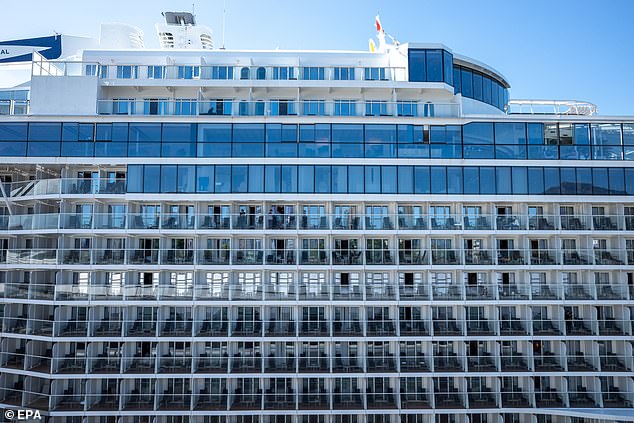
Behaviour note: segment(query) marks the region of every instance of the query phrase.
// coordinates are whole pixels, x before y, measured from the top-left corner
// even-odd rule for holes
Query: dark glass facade
[[[183,158],[210,157],[397,158],[535,160],[634,160],[634,123],[571,123],[477,122],[460,125],[334,124],[192,123],[101,123],[37,122],[33,123],[0,123],[0,156],[11,157],[165,157]]]

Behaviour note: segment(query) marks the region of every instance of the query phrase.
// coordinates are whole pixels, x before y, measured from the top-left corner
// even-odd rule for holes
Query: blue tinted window
[[[331,183],[330,166],[314,166],[315,176],[315,193],[330,193],[331,187]]]
[[[297,166],[283,165],[281,172],[281,192],[286,193],[297,193]]]
[[[462,95],[469,98],[473,97],[472,71],[462,68],[461,71],[461,89]]]
[[[61,123],[29,123],[29,141],[55,141],[60,139],[61,131]]]
[[[463,183],[462,185],[463,180],[462,169],[461,167],[447,167],[447,194],[463,194]]]
[[[161,168],[161,183],[160,192],[170,193],[177,192],[177,165],[162,165]]]
[[[161,165],[145,165],[143,171],[143,193],[156,193],[160,192],[161,172]]]
[[[161,144],[161,157],[196,157],[196,143],[183,143],[185,142],[167,143],[165,142]]]
[[[69,123],[67,122],[62,124],[62,141],[77,141],[79,138],[79,123]],[[35,139],[30,139],[33,140]]]
[[[527,168],[523,167],[512,167],[512,177],[513,195],[524,195],[528,194]]]
[[[486,76],[483,76],[482,81],[482,101],[483,101],[488,104],[491,104],[491,97],[492,83],[491,79]]]
[[[450,85],[453,85],[453,74],[454,76],[453,67],[453,55],[448,52],[443,50],[443,81]]]
[[[496,193],[500,195],[505,195],[512,194],[511,173],[511,167],[496,167]]]
[[[363,125],[359,124],[332,124],[332,143],[358,143],[363,142],[364,137],[363,132]]]
[[[128,165],[127,170],[127,192],[134,193],[138,193],[143,192],[143,165]]]
[[[464,180],[464,194],[479,194],[479,167],[465,167],[463,170],[464,176],[463,174]]]
[[[622,147],[618,146],[593,146],[592,151],[593,159],[598,160],[622,160],[623,154]]]
[[[544,195],[544,175],[543,168],[529,167],[528,170],[528,194],[540,195]]]
[[[629,195],[634,195],[634,168],[627,168],[624,170],[625,174],[625,182],[626,194]]]
[[[157,123],[130,123],[129,128],[129,142],[144,142],[161,141],[161,125]]]
[[[298,192],[305,193],[314,193],[314,166],[299,166],[298,175]]]
[[[264,166],[260,165],[249,165],[249,183],[248,192],[264,192]]]
[[[511,159],[509,160],[525,159],[527,154],[527,146],[510,145],[495,145],[495,157],[498,159]]]
[[[231,166],[227,165],[216,165],[215,168],[215,193],[229,193],[231,190]]]
[[[112,123],[112,141],[122,141],[120,142],[128,141],[129,131],[127,123]]]
[[[178,123],[164,123],[162,130],[162,140],[165,142],[196,142],[196,124]]]
[[[97,124],[95,133],[96,131],[95,139],[98,141],[108,141],[112,140],[112,124]]]
[[[267,165],[265,169],[265,192],[271,192],[276,193],[280,192],[281,180],[281,166],[275,165]]]
[[[442,50],[426,50],[426,80],[432,82],[440,82],[443,80],[442,59]]]
[[[560,177],[559,168],[544,168],[544,193],[547,195],[551,195],[560,194],[561,190],[562,183],[560,181]]]
[[[495,194],[496,187],[495,185],[496,181],[495,172],[495,167],[480,167],[480,194]]]
[[[396,152],[396,144],[365,144],[365,157],[370,158],[393,158],[397,157]]]
[[[330,157],[331,155],[330,148],[330,144],[299,144],[298,149],[299,147],[298,156],[301,157]]]
[[[365,143],[394,143],[397,141],[396,132],[396,125],[369,124],[365,124]]]
[[[430,171],[431,181],[431,194],[447,194],[447,185],[446,168],[443,166],[432,166]]]
[[[590,145],[590,140],[589,125],[587,124],[574,124],[573,129],[574,145]]]
[[[159,157],[161,153],[161,148],[159,142],[130,142],[128,145],[128,157]]]
[[[96,157],[127,157],[127,143],[123,142],[96,142],[94,148],[95,146],[95,153],[94,151]]]
[[[231,157],[231,143],[222,143],[214,144],[205,143],[197,144],[197,157]]]
[[[577,195],[592,195],[592,168],[576,168]]]
[[[397,145],[397,151],[398,157],[405,158],[430,158],[430,149],[429,145],[419,144],[403,144],[401,145]]]
[[[609,168],[609,194],[616,195],[625,195],[624,176],[624,168]]]
[[[62,142],[62,150],[61,152],[62,156],[77,157],[92,157],[94,154],[94,142]],[[42,144],[50,144],[46,143],[37,142],[29,145]],[[58,143],[51,143],[56,145]],[[53,149],[56,147],[52,145]]]
[[[247,192],[248,188],[248,166],[244,165],[232,165],[231,192],[240,193]]]
[[[60,155],[60,141],[31,141],[28,146],[27,155],[35,157],[55,157]],[[19,151],[27,143],[17,143],[2,143],[8,147],[12,147],[19,146],[15,151]]]
[[[592,186],[593,194],[598,194],[605,195],[609,193],[608,171],[607,168],[592,168],[592,182],[593,180]]]
[[[224,143],[231,142],[232,138],[232,124],[198,124],[198,142],[209,143],[211,142],[216,143]]]
[[[265,138],[264,135],[264,124],[233,124],[233,143],[263,143]]]
[[[81,141],[94,141],[94,124],[90,123],[81,123],[83,124],[79,124],[79,129],[78,140]]]
[[[461,72],[460,67],[454,66],[453,72],[453,76],[454,94],[458,94],[461,93]]]
[[[266,157],[297,157],[298,145],[294,144],[270,143],[272,144],[266,144]]]
[[[621,145],[621,129],[620,124],[591,124],[592,144],[596,146],[608,146],[606,145],[614,146]]]
[[[264,143],[233,143],[232,146],[232,157],[264,157]]]
[[[412,166],[398,166],[398,193],[414,193],[414,174]]]
[[[591,158],[590,151],[590,146],[577,146],[565,145],[559,147],[560,153],[560,160],[588,160]]]
[[[573,195],[577,193],[576,182],[576,175],[575,168],[560,168],[561,188],[561,194],[568,195]]]
[[[332,157],[341,158],[355,158],[364,157],[364,146],[362,143],[356,144],[338,144],[332,143]]]
[[[361,166],[348,166],[348,193],[364,193],[364,168]]]
[[[27,142],[0,142],[0,156],[6,157],[11,156],[21,157],[26,155],[27,149]],[[36,146],[39,144],[50,144],[48,143],[39,143],[29,143],[29,146]],[[33,155],[36,156],[37,154],[36,150]],[[59,143],[56,144],[59,146]]]
[[[178,182],[177,191],[180,193],[187,193],[195,191],[195,165],[178,165]]]
[[[428,157],[435,158],[460,158],[463,156],[462,149],[461,145],[447,145],[433,144],[428,147],[430,152]]]
[[[462,144],[462,127],[459,125],[446,125],[446,142],[449,144]]]
[[[490,145],[463,145],[463,155],[465,159],[490,159],[494,158],[494,146]]]
[[[558,150],[557,146],[548,146],[528,145],[528,159],[537,160],[558,160]]]
[[[365,166],[365,193],[381,193],[381,171],[380,166]]]
[[[483,78],[481,74],[477,72],[473,72],[473,98],[479,101],[483,101]]]
[[[214,165],[198,165],[197,168],[197,172],[196,181],[197,179],[196,187],[196,191],[202,193],[214,193]]]
[[[526,144],[526,128],[524,123],[495,123],[495,144]]]
[[[27,137],[27,123],[0,123],[0,141],[26,141]]]
[[[332,193],[348,193],[348,179],[347,166],[332,166]]]
[[[493,144],[493,123],[470,123],[463,126],[463,144]]]
[[[417,194],[428,194],[431,192],[430,187],[430,170],[429,166],[416,166],[414,169],[414,192]]]
[[[625,123],[623,124],[622,125],[622,130],[623,144],[626,145],[634,145],[634,123]]]
[[[419,49],[408,49],[408,58],[409,80],[411,82],[422,82],[426,81],[426,71],[425,50]]]
[[[396,166],[381,166],[381,193],[397,193],[397,177]]]

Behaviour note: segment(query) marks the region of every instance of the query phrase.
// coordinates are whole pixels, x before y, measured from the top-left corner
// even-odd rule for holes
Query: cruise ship
[[[0,43],[1,80],[0,101],[0,406],[9,422],[28,412],[52,423],[587,423],[634,422],[634,117],[602,116],[591,102],[555,100],[509,100],[509,80],[494,68],[438,44],[397,42],[376,22],[376,38],[366,51],[257,51],[216,48],[211,30],[185,12],[167,12],[156,28],[161,48],[144,48],[144,33],[129,24],[103,24],[100,40],[56,36]]]

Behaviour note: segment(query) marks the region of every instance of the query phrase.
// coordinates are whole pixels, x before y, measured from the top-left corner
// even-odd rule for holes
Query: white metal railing
[[[597,106],[589,102],[570,100],[509,100],[507,114],[544,114],[567,115],[593,116],[597,114],[598,110]]]

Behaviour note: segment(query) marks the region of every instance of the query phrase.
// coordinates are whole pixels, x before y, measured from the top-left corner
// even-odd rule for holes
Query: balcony
[[[127,334],[128,336],[141,337],[151,337],[156,336],[156,326],[157,328],[156,322],[136,320],[129,328],[128,326]]]
[[[354,337],[363,336],[363,329],[360,320],[333,320],[333,336],[340,337]]]
[[[399,265],[429,265],[429,261],[427,251],[420,249],[399,249]]]
[[[154,393],[140,393],[135,388],[125,400],[124,398],[123,406],[123,410],[130,411],[149,411],[154,409]]]
[[[75,353],[70,353],[72,354],[67,354],[64,358],[54,359],[53,363],[55,368],[55,362],[57,363],[57,367],[55,373],[72,374],[81,374],[85,373],[86,369],[86,358],[81,358],[75,357]]]
[[[529,367],[526,360],[524,356],[518,352],[515,352],[511,355],[500,355],[501,368],[503,372],[529,372]]]
[[[276,250],[267,250],[266,260],[266,264],[273,265],[295,265],[296,263],[295,250],[288,250],[278,249]]]
[[[121,365],[121,361],[120,357],[116,356],[106,356],[106,354],[99,354],[97,357],[91,360],[92,366],[90,370],[91,373],[108,374],[115,374],[120,372]]]
[[[192,365],[192,361],[191,357],[177,356],[163,355],[159,361],[159,373],[191,373]]]
[[[482,352],[475,356],[468,356],[467,358],[468,372],[493,372],[498,371],[494,361],[494,357],[490,353],[486,352]]]
[[[455,319],[442,320],[438,320],[434,319],[433,324],[434,336],[462,336],[462,331],[459,327]]]
[[[606,355],[600,356],[601,371],[606,372],[629,372],[626,364],[626,356],[620,356],[614,353],[607,353]]]
[[[483,317],[479,320],[466,320],[467,330],[467,336],[492,336],[495,334],[492,326],[489,321]]]
[[[551,231],[556,229],[557,216],[545,216],[539,215],[541,216],[529,216],[528,222],[529,226],[528,225],[529,230]]]
[[[52,409],[55,411],[84,411],[84,394],[80,393],[74,393],[72,388],[67,388],[62,395],[51,395],[51,400],[53,405]]]
[[[296,336],[296,328],[294,320],[283,321],[279,321],[275,319],[271,319],[266,326],[265,336],[280,337],[292,337]]]
[[[195,373],[227,373],[229,360],[227,354],[219,355],[218,354],[210,356],[204,353],[195,358]]]
[[[591,323],[578,318],[573,318],[566,321],[566,334],[573,336],[590,336],[594,334],[591,328]]]
[[[578,216],[564,215],[560,217],[560,226],[562,230],[581,231],[588,230],[589,226],[587,222],[587,216]]]
[[[441,392],[435,391],[434,396],[435,404],[436,408],[445,409],[459,409],[466,408],[461,395],[460,395],[458,390],[454,388],[450,388],[449,391],[445,391]]]
[[[603,406],[606,408],[621,408],[625,407],[628,408],[632,408],[632,402],[625,398],[623,394],[618,387],[614,386],[609,386],[607,390],[603,392]]]
[[[586,359],[584,353],[580,352],[569,352],[567,361],[568,367],[568,371],[582,372],[585,371],[591,372],[596,371],[596,367],[590,361]]]
[[[187,411],[190,409],[191,399],[191,393],[175,393],[169,390],[159,396],[158,401],[158,410],[180,410]]]
[[[314,373],[320,373],[329,372],[329,362],[328,358],[325,353],[321,353],[317,356],[312,354],[308,356],[304,353],[301,353],[299,360],[299,372]]]
[[[482,284],[478,285],[472,285],[470,284],[465,287],[466,300],[478,301],[483,300],[495,300],[495,285],[486,285]]]
[[[494,255],[493,250],[475,249],[469,249],[464,251],[465,257],[465,264],[470,265],[493,265],[493,257]]]
[[[507,318],[503,317],[499,322],[500,326],[500,336],[527,336],[528,332],[520,319],[512,317]]]
[[[329,324],[325,321],[312,321],[302,320],[300,328],[300,336],[330,336]]]
[[[618,216],[613,216],[601,215],[599,216],[592,216],[592,226],[595,231],[615,231],[619,230],[618,220]]]
[[[459,357],[454,353],[447,355],[434,355],[433,362],[434,367],[434,371],[439,372],[463,372],[464,368],[462,362],[462,357]]]
[[[461,263],[459,252],[454,250],[444,250],[432,249],[432,265],[460,265]]]
[[[319,392],[299,393],[299,409],[304,410],[326,410],[330,409],[330,403],[329,396],[326,390],[321,389]]]
[[[367,367],[366,368],[367,372],[377,372],[381,373],[386,372],[396,372],[396,363],[393,354],[389,353],[376,355],[369,351],[366,359],[367,363]]]
[[[394,394],[393,389],[388,387],[386,392],[375,392],[368,388],[366,396],[367,398],[367,409],[393,409],[397,407],[396,398]]]
[[[247,352],[243,354],[241,353],[234,354],[234,355],[231,361],[231,373],[262,373],[262,358],[260,353]]]
[[[403,336],[429,336],[429,332],[425,325],[425,321],[421,319],[412,319],[410,320],[400,319],[399,323],[400,335]]]
[[[328,255],[326,250],[301,250],[301,255],[300,264],[305,265],[327,265],[329,260],[328,259]]]
[[[552,323],[554,322],[547,320],[533,319],[533,335],[552,335],[554,336],[561,335],[561,330]]]
[[[265,366],[264,371],[267,373],[296,373],[296,361],[294,356],[290,354],[284,357],[284,356],[279,357],[272,354],[268,354],[270,355],[265,359],[264,364]]]
[[[526,230],[526,222],[524,216],[514,215],[507,215],[503,216],[496,216],[496,230],[503,231],[509,231]]]
[[[507,391],[503,390],[501,394],[503,407],[514,408],[530,408],[531,404],[527,396],[524,395],[521,389],[514,387],[511,391]]]
[[[395,336],[396,332],[394,323],[390,320],[367,320],[367,336]]]
[[[148,374],[155,373],[155,367],[156,361],[155,357],[141,356],[140,354],[136,354],[135,356],[128,359],[124,366],[124,373],[141,374]]]
[[[410,214],[401,214],[399,213],[397,218],[398,222],[398,230],[424,230],[428,228],[427,221],[427,217],[422,215]]]
[[[342,393],[338,387],[335,387],[333,394],[333,409],[338,410],[360,410],[364,409],[364,401],[359,389],[355,389],[351,392]]]
[[[561,357],[551,352],[545,352],[541,355],[535,354],[533,358],[534,358],[534,365],[535,371],[542,372],[564,371],[564,369],[561,363],[562,363]]]
[[[595,265],[606,265],[610,266],[617,265],[624,265],[625,263],[621,256],[620,251],[611,251],[600,249],[595,249],[594,251]]]
[[[550,266],[559,264],[558,255],[558,250],[536,250],[532,249],[530,252],[530,265],[542,265]]]
[[[526,263],[525,258],[522,251],[514,249],[498,249],[497,253],[498,255],[498,265],[525,265]]]
[[[366,250],[366,265],[394,265],[394,260],[392,254],[390,250]]]
[[[228,320],[214,317],[212,320],[204,320],[201,324],[196,335],[200,337],[224,337],[228,336]]]
[[[469,408],[473,409],[496,408],[497,404],[495,397],[491,392],[490,388],[481,388],[484,390],[480,392],[469,392],[468,394]]]
[[[226,389],[221,393],[211,393],[206,389],[202,389],[194,401],[194,410],[217,411],[223,411],[227,410],[227,403],[228,395]]]
[[[553,408],[553,407],[558,408],[564,407],[564,403],[560,394],[556,389],[552,388],[545,388],[544,391],[539,392],[535,392],[535,396],[536,406],[538,407]]]
[[[250,320],[248,321],[238,320],[232,328],[232,336],[254,337],[258,337],[262,336],[262,324],[261,320]]]
[[[585,387],[578,386],[573,391],[569,391],[568,394],[570,407],[581,408],[591,408],[598,407],[598,405],[594,399],[595,393],[589,393]]]
[[[296,408],[295,393],[294,395],[293,389],[289,388],[286,392],[282,393],[273,391],[272,389],[267,390],[264,395],[264,408],[271,410],[295,410]]]
[[[363,367],[359,364],[357,356],[350,352],[348,356],[343,356],[339,353],[336,353],[333,363],[332,368],[333,373],[358,373],[363,372]]]

